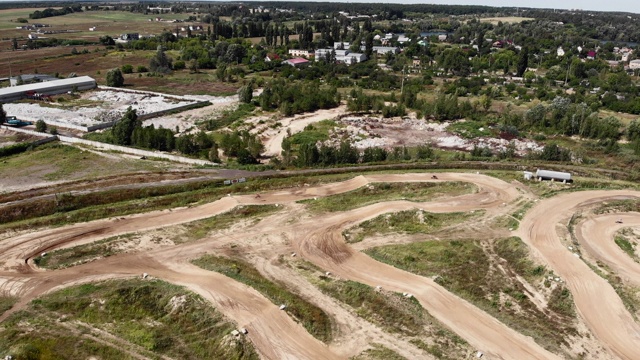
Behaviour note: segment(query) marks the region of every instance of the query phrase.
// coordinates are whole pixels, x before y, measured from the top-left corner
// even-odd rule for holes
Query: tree
[[[106,76],[106,80],[107,86],[116,87],[120,87],[124,85],[124,78],[122,72],[118,67],[107,72]]]
[[[239,101],[243,103],[249,103],[252,101],[253,93],[253,85],[250,81],[250,83],[242,87],[238,90]]]
[[[149,67],[152,72],[167,73],[171,72],[172,66],[172,59],[168,57],[165,53],[164,48],[160,45],[158,45],[157,50],[155,55],[151,58]]]
[[[373,53],[373,43],[374,37],[372,33],[368,33],[366,36],[365,41],[365,54],[368,60],[372,57]],[[365,24],[367,23],[365,20]]]
[[[527,69],[528,65],[528,58],[529,54],[528,51],[528,47],[525,46],[520,53],[520,55],[517,66],[517,70],[516,74],[518,77],[522,77]]]
[[[2,123],[6,122],[6,112],[3,108],[3,106],[1,102],[0,105],[0,124],[4,124]]]
[[[130,145],[131,143],[133,133],[136,127],[142,126],[138,121],[136,110],[129,107],[122,118],[112,127],[112,133],[114,141],[117,145]]]
[[[47,127],[46,123],[42,120],[38,120],[35,125],[36,131],[45,133],[47,129]]]

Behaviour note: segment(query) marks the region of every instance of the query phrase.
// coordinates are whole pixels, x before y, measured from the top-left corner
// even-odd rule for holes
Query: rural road
[[[357,176],[347,181],[323,185],[279,190],[261,194],[260,199],[251,195],[231,196],[203,205],[102,220],[39,231],[6,239],[0,242],[0,289],[21,297],[13,309],[0,317],[1,321],[39,295],[72,284],[106,278],[138,276],[145,271],[158,278],[184,286],[201,295],[227,316],[249,330],[248,336],[262,357],[268,359],[331,359],[343,357],[313,337],[298,324],[255,290],[217,273],[203,270],[188,262],[213,249],[215,238],[156,249],[147,253],[131,253],[118,255],[62,270],[44,271],[24,262],[43,251],[95,241],[117,235],[160,228],[206,218],[228,211],[241,204],[283,204],[350,191],[374,182],[461,181],[474,183],[479,189],[475,193],[424,203],[393,201],[375,204],[348,211],[321,215],[299,224],[290,247],[311,262],[344,278],[395,291],[413,293],[427,311],[478,350],[483,351],[488,359],[554,359],[558,357],[466,301],[452,294],[430,279],[412,274],[380,263],[354,250],[344,242],[341,234],[344,228],[387,212],[420,208],[432,212],[450,212],[484,209],[488,212],[500,213],[524,194],[514,185],[488,176],[466,173],[437,174],[438,180],[431,179],[432,173],[409,174]],[[589,191],[566,194],[541,201],[526,214],[517,233],[532,249],[532,253],[562,277],[573,294],[577,309],[595,335],[612,353],[621,358],[632,359],[640,346],[640,329],[610,285],[564,247],[555,230],[556,225],[584,204],[624,197],[639,197],[639,193],[631,191]],[[634,214],[628,214],[628,222],[640,221]],[[584,242],[592,243],[591,232]],[[633,268],[624,268],[632,274]]]

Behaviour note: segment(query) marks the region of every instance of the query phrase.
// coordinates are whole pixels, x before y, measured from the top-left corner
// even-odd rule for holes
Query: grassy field
[[[236,327],[199,296],[183,288],[159,281],[138,280],[111,281],[76,286],[55,292],[33,301],[27,309],[11,315],[0,329],[0,354],[11,354],[16,359],[86,359],[94,357],[105,360],[135,358],[127,351],[146,358],[157,359],[163,356],[182,359],[259,359],[250,342],[241,338],[234,338],[229,333]]]
[[[17,300],[17,298],[12,296],[0,295],[0,315],[2,314],[13,306]]]
[[[329,342],[332,338],[332,332],[331,321],[329,317],[323,310],[296,294],[287,289],[286,285],[276,282],[270,280],[261,275],[252,265],[241,260],[218,257],[211,255],[206,255],[193,261],[194,264],[208,270],[219,272],[229,277],[252,287],[262,294],[276,305],[285,304],[286,308],[285,311],[296,320],[300,322],[311,335],[324,342]]]
[[[324,197],[317,200],[305,200],[300,202],[308,205],[309,210],[319,212],[344,211],[383,201],[401,200],[405,200],[418,202],[423,201],[432,201],[435,199],[446,196],[453,196],[471,193],[477,189],[473,184],[458,182],[448,182],[444,183],[376,183],[345,193]]]
[[[408,210],[395,213],[381,215],[373,219],[365,221],[358,226],[350,229],[345,232],[347,242],[352,243],[360,242],[366,238],[376,235],[383,235],[393,233],[398,233],[411,234],[422,233],[426,234],[440,229],[444,227],[459,224],[482,215],[483,211],[479,211],[466,213],[431,213],[412,210]]]
[[[75,147],[58,143],[52,143],[37,147],[31,151],[4,158],[0,163],[0,178],[7,179],[17,182],[24,182],[29,181],[34,183],[40,181],[72,180],[77,179],[96,177],[106,174],[130,173],[140,171],[154,171],[164,169],[167,163],[149,161],[131,160],[122,158],[114,159],[103,156]]]
[[[515,278],[514,273],[530,279],[529,283],[540,284],[546,272],[545,268],[537,265],[528,259],[528,249],[519,238],[507,238],[491,242],[467,241],[436,241],[378,247],[365,252],[377,260],[423,276],[433,277],[438,283],[457,295],[469,301],[512,328],[528,336],[532,336],[539,344],[553,352],[562,353],[561,346],[568,346],[567,337],[577,335],[577,331],[572,325],[575,314],[570,293],[560,285],[556,286],[549,295],[548,304],[551,314],[541,311],[530,299],[523,285]],[[497,268],[498,261],[504,270]]]

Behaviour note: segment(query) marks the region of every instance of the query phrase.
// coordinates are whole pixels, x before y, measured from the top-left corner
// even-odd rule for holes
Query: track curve
[[[239,204],[277,204],[336,194],[356,189],[372,182],[464,181],[478,185],[478,192],[439,201],[420,203],[401,201],[380,203],[300,223],[294,233],[301,235],[291,241],[293,248],[310,261],[345,278],[401,292],[411,292],[431,314],[490,358],[515,359],[554,359],[558,357],[542,348],[532,340],[514,331],[464,300],[450,293],[430,279],[411,274],[377,262],[344,243],[341,232],[346,227],[386,212],[420,208],[433,212],[448,212],[481,209],[499,214],[505,205],[525,196],[515,185],[487,176],[465,173],[437,174],[437,181],[424,174],[393,174],[360,176],[338,183],[273,191],[255,196],[251,195],[231,196],[203,205],[83,223],[14,237],[0,242],[0,250],[4,263],[0,276],[0,289],[8,289],[22,298],[16,310],[35,297],[59,287],[101,278],[137,276],[143,272],[153,272],[154,276],[185,286],[206,298],[226,315],[251,330],[249,336],[261,355],[269,359],[328,359],[339,358],[331,349],[314,338],[255,290],[217,273],[209,272],[191,265],[188,261],[202,254],[207,244],[185,244],[152,251],[146,254],[122,254],[84,265],[57,271],[41,271],[24,262],[42,251],[94,241],[117,235],[184,223],[213,216],[232,209]],[[525,217],[516,233],[529,245],[534,253],[564,278],[574,297],[578,311],[599,339],[617,356],[631,359],[640,345],[640,330],[611,287],[563,247],[554,228],[565,216],[585,204],[619,197],[640,196],[636,191],[591,191],[563,195],[539,202]]]

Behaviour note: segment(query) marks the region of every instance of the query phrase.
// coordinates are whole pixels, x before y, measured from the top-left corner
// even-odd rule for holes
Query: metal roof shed
[[[550,180],[566,182],[570,182],[571,180],[571,174],[566,172],[551,171],[547,170],[543,170],[537,169],[535,177],[539,180]]]
[[[22,99],[30,92],[48,95],[62,94],[72,90],[75,88],[80,91],[94,89],[97,85],[95,79],[88,76],[82,76],[71,78],[23,85],[5,88],[0,88],[0,103],[5,103]]]

